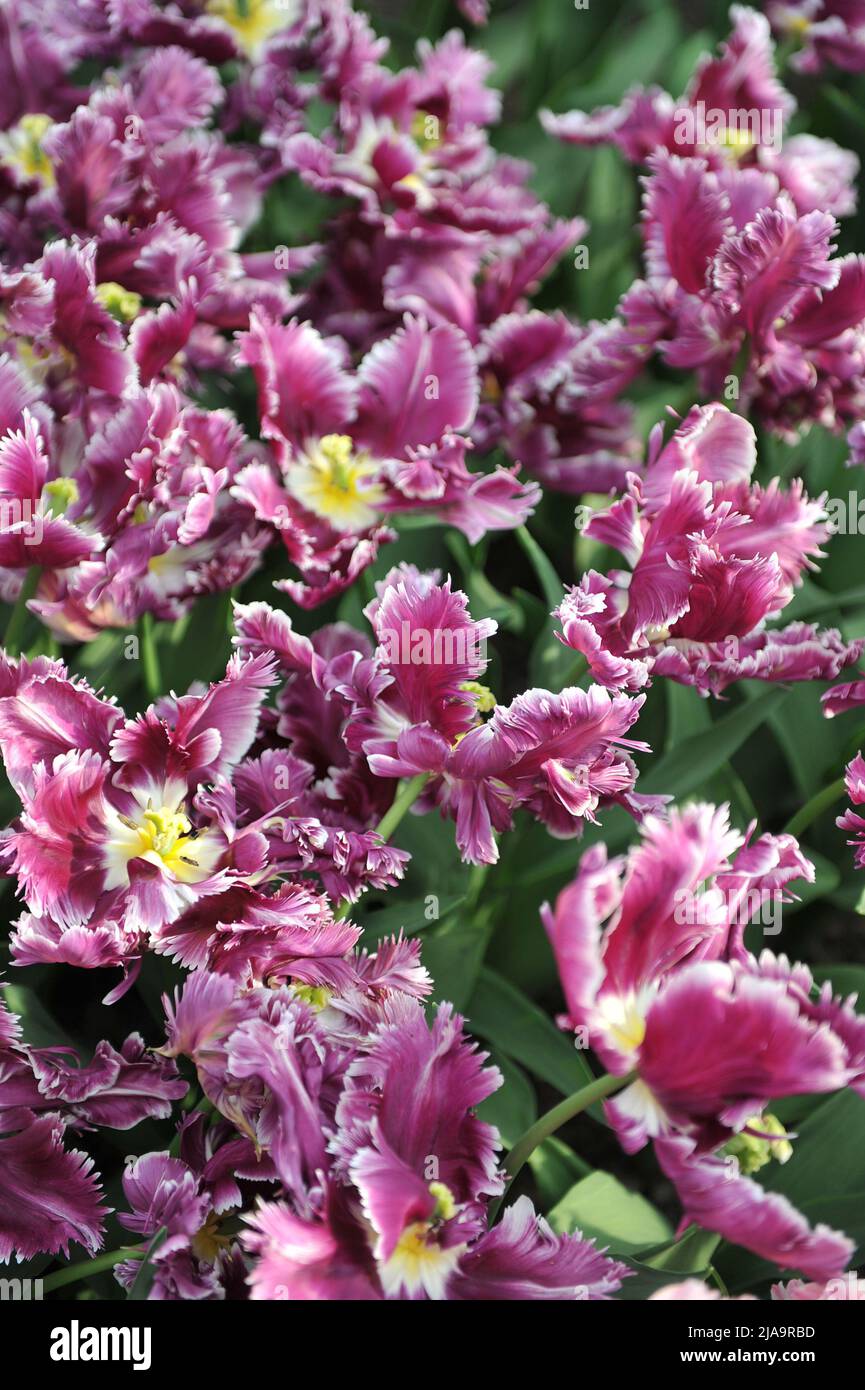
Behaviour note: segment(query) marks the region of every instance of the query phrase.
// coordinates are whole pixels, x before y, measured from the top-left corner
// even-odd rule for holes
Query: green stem
[[[785,832],[797,837],[805,830],[828,808],[843,797],[846,789],[845,779],[841,777],[822,789],[806,802],[804,806],[793,816],[785,828]]]
[[[163,1226],[155,1234],[148,1245],[140,1264],[133,1282],[127,1293],[127,1300],[132,1301],[147,1301],[155,1275],[155,1270],[153,1264],[153,1258],[167,1237],[167,1228]]]
[[[385,841],[389,839],[399,825],[407,811],[416,800],[428,782],[430,774],[423,772],[402,783],[392,804],[381,820],[376,828],[378,834]]]
[[[622,1089],[634,1080],[636,1073],[631,1072],[623,1076],[605,1074],[574,1093],[544,1114],[523,1134],[510,1151],[503,1165],[509,1178],[507,1187],[502,1196],[490,1209],[490,1223],[494,1220],[500,1206],[518,1174],[535,1149],[558,1130],[562,1125],[600,1100]]]
[[[729,1299],[729,1291],[723,1279],[714,1266],[710,1266],[709,1271],[710,1277],[714,1282],[716,1286],[723,1298]]]
[[[142,1258],[144,1251],[138,1247],[124,1249],[106,1252],[92,1259],[69,1265],[49,1276],[43,1282],[44,1293],[50,1293],[60,1288],[113,1268],[117,1264],[129,1259]]]
[[[139,625],[139,635],[144,682],[148,697],[152,700],[157,700],[162,692],[161,672],[155,634],[155,627],[152,614],[148,613],[142,614]]]
[[[418,797],[426,785],[431,774],[421,773],[402,783],[392,804],[375,829],[379,836],[386,842],[394,832],[410,807]],[[352,905],[348,899],[343,899],[336,908],[335,916],[340,919],[346,916]]]
[[[28,613],[27,604],[35,593],[42,567],[34,565],[28,569],[8,623],[3,644],[7,655],[14,657],[20,655],[20,639]]]

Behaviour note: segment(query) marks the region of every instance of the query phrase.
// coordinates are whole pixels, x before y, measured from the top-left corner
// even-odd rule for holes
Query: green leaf
[[[694,689],[671,680],[666,683],[667,715],[667,724],[665,749],[668,753],[678,746],[686,739],[704,733],[712,724],[709,702]]]
[[[652,766],[648,773],[639,779],[638,791],[670,795],[678,801],[699,790],[712,775],[725,765],[738,750],[786,700],[788,691],[775,688],[744,704],[715,722],[709,730],[697,733],[686,739]]]
[[[708,1268],[700,1270],[689,1271],[685,1276],[655,1269],[641,1262],[628,1257],[622,1257],[624,1262],[633,1273],[623,1281],[621,1289],[615,1296],[617,1301],[646,1301],[656,1292],[668,1285],[681,1282],[683,1277],[690,1277],[705,1280],[709,1274]]]
[[[478,1116],[498,1130],[506,1147],[510,1149],[537,1118],[537,1106],[535,1094],[530,1082],[520,1067],[503,1053],[494,1048],[491,1053],[491,1061],[501,1070],[504,1080],[503,1085],[483,1102],[477,1109]]]
[[[801,589],[796,591],[793,598],[784,611],[784,622],[809,620],[827,612],[850,607],[865,602],[865,586],[858,585],[836,593],[826,591],[811,581],[806,579]]]
[[[167,1238],[168,1232],[166,1227],[161,1227],[153,1236],[127,1295],[129,1301],[146,1301],[153,1283],[155,1272],[153,1257]]]
[[[674,1272],[681,1276],[708,1269],[720,1241],[719,1235],[692,1224],[685,1232],[682,1237],[657,1250],[643,1252],[642,1261],[653,1268]]]
[[[352,920],[364,928],[363,945],[372,944],[383,937],[397,934],[401,931],[408,936],[431,930],[436,923],[444,919],[464,901],[463,897],[453,895],[443,899],[436,898],[437,916],[430,918],[426,913],[434,909],[427,897],[398,901],[388,906],[375,908],[366,906],[363,899],[351,908],[348,915]]]
[[[558,1202],[572,1186],[593,1171],[567,1144],[556,1136],[551,1136],[536,1149],[528,1159],[543,1210],[548,1210]]]
[[[785,704],[773,712],[771,719],[772,728],[783,750],[791,776],[803,799],[807,800],[827,782],[838,775],[835,769],[841,760],[839,753],[839,738],[843,740],[843,732],[834,721],[823,718],[820,713],[818,694],[812,682],[802,682],[789,690]],[[808,732],[806,739],[801,735],[806,727]]]
[[[764,1185],[771,1190],[781,1192],[796,1204],[812,1199],[830,1188],[837,1195],[859,1190],[863,1184],[863,1153],[865,1149],[865,1100],[849,1090],[828,1099],[814,1111],[802,1125],[794,1145],[794,1155],[786,1165],[773,1164],[765,1171]]]
[[[645,1252],[639,1261],[625,1254],[624,1261],[634,1272],[634,1276],[625,1280],[618,1297],[626,1301],[645,1300],[658,1290],[670,1284],[692,1278],[708,1282],[711,1278],[713,1256],[719,1240],[718,1236],[692,1225],[681,1239],[665,1245],[659,1249]]]
[[[541,547],[524,525],[516,530],[515,534],[533,567],[546,603],[550,611],[557,607],[562,601],[564,591],[562,582],[552,564]]]
[[[567,1038],[538,1007],[509,982],[489,968],[483,968],[466,1009],[472,1030],[519,1062],[535,1075],[567,1096],[594,1079],[586,1060]]]
[[[9,1009],[21,1019],[22,1035],[28,1044],[35,1047],[47,1047],[68,1046],[72,1044],[70,1037],[44,1006],[32,988],[16,983],[4,984],[0,997]]]
[[[434,981],[433,1000],[451,1001],[458,1010],[464,1011],[475,987],[489,940],[491,926],[488,914],[478,912],[472,922],[466,922],[459,913],[424,934],[423,960]]]
[[[858,1012],[865,1012],[865,965],[848,964],[813,966],[812,971],[814,979],[821,984],[827,980],[831,982],[834,994],[844,997],[854,993],[858,996],[856,1008]]]
[[[491,617],[503,628],[519,634],[525,629],[525,615],[520,603],[500,592],[491,582],[472,557],[472,551],[464,536],[456,532],[447,533],[445,540],[448,548],[459,564],[463,575],[463,586],[468,596],[470,611],[476,619],[483,616]]]
[[[549,1213],[550,1224],[558,1234],[572,1234],[579,1231],[588,1238],[592,1238],[615,1254],[636,1254],[647,1247],[672,1239],[673,1232],[666,1218],[644,1197],[626,1188],[612,1175],[596,1170],[573,1186]]]

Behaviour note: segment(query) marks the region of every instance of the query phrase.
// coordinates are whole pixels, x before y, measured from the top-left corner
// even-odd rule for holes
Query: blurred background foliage
[[[725,0],[595,0],[578,10],[567,0],[494,0],[489,26],[467,34],[496,64],[491,81],[503,90],[503,118],[494,138],[501,151],[532,161],[534,187],[559,215],[588,219],[589,267],[578,271],[568,257],[541,289],[536,302],[585,320],[608,317],[640,269],[638,173],[611,150],[580,150],[545,137],[537,113],[617,103],[630,85],[656,83],[679,96],[699,58],[729,32]],[[503,1070],[506,1085],[483,1107],[510,1145],[541,1111],[586,1080],[587,1061],[552,1021],[562,1002],[538,909],[570,879],[584,846],[601,837],[616,854],[635,838],[633,822],[613,812],[579,841],[559,842],[524,816],[501,842],[501,862],[488,872],[460,865],[450,823],[409,816],[395,837],[413,856],[406,882],[388,895],[369,893],[353,913],[373,938],[400,929],[422,935],[437,998],[453,999]],[[787,689],[746,683],[711,703],[684,687],[656,681],[636,730],[654,752],[639,756],[641,790],[729,803],[738,828],[780,831],[809,798],[838,777],[864,736],[861,715],[822,718],[816,682]],[[487,681],[502,701],[533,684],[559,690],[568,680],[568,655],[554,639],[548,612],[585,565],[570,499],[550,494],[529,524],[533,545],[506,534],[474,546],[437,526],[411,527],[342,601],[311,614],[291,613],[302,632],[339,617],[361,628],[372,581],[401,559],[450,572],[470,596],[472,614],[499,620]],[[764,1288],[775,1271],[742,1250],[726,1249],[700,1231],[674,1242],[675,1204],[650,1155],[626,1159],[597,1116],[589,1113],[541,1148],[521,1181],[560,1230],[582,1229],[634,1261],[639,1276],[625,1286],[625,1297],[643,1297],[674,1272],[720,1272],[731,1289]],[[781,937],[761,939],[759,927],[749,928],[750,944],[806,960],[843,992],[865,992],[865,924],[856,910],[863,882],[834,819],[844,805],[839,800],[810,824],[802,839],[818,870],[815,885],[799,885],[801,903],[785,910]],[[794,1160],[759,1177],[789,1196],[814,1220],[825,1220],[865,1243],[865,1105],[855,1096],[801,1099],[778,1109],[800,1132]],[[12,1005],[23,1013],[29,1039],[54,1043],[106,1035],[116,1044],[135,1026],[155,1045],[161,1033],[160,993],[181,978],[167,962],[150,957],[135,989],[110,1011],[99,1004],[117,973],[56,968],[15,971]],[[783,619],[814,618],[851,638],[865,633],[865,536],[833,537],[820,573],[807,579]],[[229,596],[200,600],[191,616],[157,631],[164,687],[178,690],[220,674],[230,650]],[[817,81],[787,71],[783,77],[800,104],[793,125],[865,154],[865,80],[832,70]],[[802,476],[810,492],[862,496],[860,471],[846,470],[844,441],[816,427],[794,445],[761,436],[759,478]],[[366,7],[377,31],[390,37],[392,66],[411,64],[418,37],[434,40],[462,21],[454,4],[394,1]],[[299,184],[281,181],[249,246],[299,245],[319,238],[329,206]],[[110,633],[71,654],[71,664],[133,711],[146,703],[138,660],[124,660],[124,635]],[[634,389],[641,441],[670,405],[683,412],[698,399],[689,380],[653,363]],[[129,1136],[100,1132],[91,1148],[102,1168],[99,1146],[166,1147],[166,1126],[146,1125]],[[244,588],[242,598],[286,602],[270,586],[287,568],[276,554]],[[207,388],[211,404],[230,404],[254,432],[254,394],[226,397],[218,380]],[[862,209],[841,226],[839,250],[865,249]],[[17,914],[8,882],[4,898],[8,917]],[[32,623],[31,650],[46,642]],[[97,1285],[108,1296],[115,1287],[108,1276]],[[10,976],[2,943],[0,973]],[[5,820],[15,810],[7,788]]]

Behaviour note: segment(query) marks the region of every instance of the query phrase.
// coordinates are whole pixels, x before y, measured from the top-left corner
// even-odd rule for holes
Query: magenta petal
[[[522,1197],[504,1211],[499,1223],[481,1237],[462,1258],[447,1287],[447,1299],[452,1300],[502,1301],[507,1300],[602,1300],[611,1298],[629,1272],[626,1266],[606,1256],[581,1235],[556,1235],[545,1220],[537,1215],[529,1199]]]
[[[68,1254],[69,1241],[77,1241],[93,1255],[101,1243],[103,1221],[107,1211],[102,1205],[98,1184],[91,1172],[93,1161],[80,1151],[64,1149],[62,1141],[62,1127],[51,1117],[34,1118],[26,1111],[10,1111],[4,1118],[4,1127],[13,1126],[19,1116],[24,1127],[0,1137],[0,1159],[4,1180],[0,1194],[0,1261],[8,1261],[14,1253],[20,1259],[29,1259],[40,1253]]]
[[[445,432],[462,430],[470,424],[477,408],[478,392],[477,374],[470,342],[460,330],[448,324],[429,328],[422,321],[407,317],[404,325],[392,337],[374,347],[361,364],[358,421],[354,431],[356,439],[379,457],[399,456],[406,448],[436,442]]]
[[[661,1167],[676,1187],[687,1219],[785,1268],[798,1269],[814,1280],[826,1280],[838,1275],[845,1269],[855,1249],[852,1240],[821,1223],[813,1228],[784,1196],[764,1190],[758,1183],[739,1174],[735,1160],[717,1155],[695,1155],[693,1142],[682,1136],[658,1140],[655,1147]]]

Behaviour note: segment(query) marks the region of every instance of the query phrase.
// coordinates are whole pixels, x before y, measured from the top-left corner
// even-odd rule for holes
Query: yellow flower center
[[[123,323],[132,322],[137,316],[141,307],[142,300],[140,295],[127,289],[115,282],[108,281],[98,284],[95,291],[97,299],[112,317]]]
[[[599,1011],[602,1016],[610,1042],[619,1050],[627,1055],[637,1052],[644,1040],[646,1032],[646,1015],[648,1003],[647,997],[634,995],[626,996],[604,995],[599,1002]]]
[[[40,182],[47,187],[53,186],[55,181],[53,167],[43,147],[44,137],[54,124],[49,116],[39,113],[30,113],[21,117],[20,121],[6,133],[0,135],[0,161],[18,172],[22,177]]]
[[[231,1244],[230,1238],[219,1234],[219,1220],[216,1213],[211,1213],[204,1224],[191,1240],[192,1253],[199,1259],[210,1264],[214,1264],[220,1252]]]
[[[481,383],[481,399],[485,402],[496,404],[501,400],[502,392],[499,382],[495,374],[490,369],[483,372]]]
[[[255,57],[267,41],[282,28],[290,26],[296,16],[296,6],[293,0],[208,0],[206,8],[210,14],[222,20],[232,29],[239,45],[249,57]]]
[[[747,1127],[773,1137],[766,1138],[744,1132],[737,1133],[725,1146],[725,1152],[736,1157],[742,1175],[750,1175],[759,1171],[773,1159],[782,1164],[787,1162],[794,1152],[787,1137],[787,1133],[780,1121],[772,1114],[766,1113],[749,1119]]]
[[[52,515],[56,517],[60,516],[73,504],[79,500],[79,490],[76,480],[70,477],[61,477],[46,483],[43,489],[43,496]]]
[[[442,145],[441,126],[439,118],[423,110],[418,110],[413,117],[410,128],[411,137],[420,150],[425,153],[437,149]]]
[[[137,817],[116,814],[109,817],[112,831],[107,848],[107,888],[124,885],[129,882],[128,866],[132,860],[143,859],[162,868],[177,881],[185,883],[199,883],[211,873],[219,853],[219,843],[207,835],[196,836],[184,811],[166,806],[156,808],[149,806]]]
[[[621,1026],[614,1026],[611,1030],[616,1041],[627,1050],[635,1050],[639,1048],[644,1040],[646,1031],[645,1020],[633,1009],[628,1011]]]
[[[477,710],[481,713],[488,713],[496,708],[496,700],[494,695],[488,687],[476,681],[466,681],[460,684],[460,690],[474,696]]]
[[[753,149],[755,142],[750,132],[738,127],[728,127],[719,141],[717,142],[723,150],[735,160],[741,159]]]
[[[402,1287],[410,1293],[423,1288],[430,1299],[443,1299],[448,1278],[466,1247],[462,1244],[446,1247],[439,1244],[437,1233],[439,1225],[456,1215],[458,1206],[449,1188],[443,1183],[436,1181],[429,1184],[429,1190],[436,1203],[432,1218],[428,1221],[414,1222],[405,1228],[392,1254],[380,1271],[386,1294],[397,1294]]]
[[[183,812],[162,808],[145,810],[142,822],[137,828],[141,842],[141,854],[154,853],[179,877],[185,876],[190,867],[196,867],[195,861],[189,852],[193,840],[190,821]]]
[[[317,1012],[327,1007],[332,993],[330,989],[324,986],[317,986],[294,984],[293,989],[295,996],[307,1004]]]
[[[364,452],[355,453],[350,436],[331,434],[309,444],[296,458],[289,469],[288,486],[293,495],[309,511],[328,520],[339,531],[359,531],[373,525],[378,517],[377,506],[384,497],[384,489],[374,481],[379,466]]]

